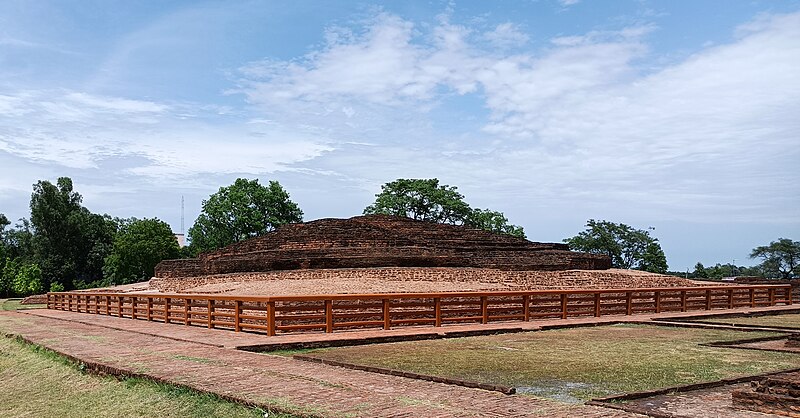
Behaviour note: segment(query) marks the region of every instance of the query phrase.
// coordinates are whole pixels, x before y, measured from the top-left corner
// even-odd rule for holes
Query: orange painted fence
[[[566,318],[582,316],[627,315],[638,313],[683,312],[792,304],[791,286],[787,285],[734,286],[522,291],[418,293],[356,294],[266,297],[201,294],[117,293],[99,292],[48,292],[47,308],[52,309],[179,324],[262,332],[272,335],[281,332],[309,330],[322,330],[326,332],[348,328],[378,328],[389,329],[396,326],[415,325],[440,326],[453,323],[486,323],[500,321],[525,321],[549,318]]]

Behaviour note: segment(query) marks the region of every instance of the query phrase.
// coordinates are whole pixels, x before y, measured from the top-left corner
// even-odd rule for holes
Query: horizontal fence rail
[[[682,312],[793,304],[790,285],[739,285],[733,286],[521,291],[418,293],[353,294],[267,297],[200,294],[122,293],[98,292],[49,292],[46,306],[51,309],[144,320],[265,333],[271,335],[287,332],[316,330],[330,333],[340,329],[367,328],[389,329],[396,326],[423,325],[438,327],[447,324],[507,321],[527,321],[539,319],[563,319],[582,316],[629,315],[640,313]]]

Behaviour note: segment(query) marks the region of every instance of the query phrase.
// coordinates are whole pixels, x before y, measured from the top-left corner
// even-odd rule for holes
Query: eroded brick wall
[[[527,240],[470,228],[417,221],[399,217],[371,215],[346,219],[324,219],[307,223],[288,225],[266,235],[241,242],[213,252],[202,254],[195,260],[167,260],[156,266],[156,277],[188,277],[201,275],[282,270],[387,267],[469,267],[527,271],[532,270],[610,269],[610,260],[606,256],[569,251],[567,244],[531,242]]]
[[[357,281],[361,279],[375,279],[385,281],[421,281],[498,283],[498,289],[516,290],[584,288],[591,289],[691,286],[696,285],[693,281],[657,274],[614,269],[599,271],[576,270],[560,271],[512,271],[492,269],[468,268],[427,268],[412,267],[408,268],[324,269],[293,270],[240,274],[230,274],[195,277],[171,278],[155,278],[150,281],[150,288],[164,292],[180,292],[205,285],[232,282],[317,280],[322,279],[339,280],[343,283]],[[347,288],[343,286],[341,293],[348,293]]]

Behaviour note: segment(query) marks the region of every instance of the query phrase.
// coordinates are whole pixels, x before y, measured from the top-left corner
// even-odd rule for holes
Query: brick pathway
[[[513,332],[567,325],[595,325],[619,321],[648,322],[655,318],[680,318],[698,313],[670,313],[576,318],[572,319],[447,326],[439,328],[425,327],[405,327],[389,330],[344,331],[331,334],[317,333],[294,333],[270,337],[260,334],[227,331],[52,310],[30,310],[17,312],[0,312],[0,331],[21,336],[35,343],[118,373],[137,374],[227,396],[241,401],[309,416],[428,417],[459,417],[480,416],[503,417],[539,416],[566,417],[635,417],[631,413],[592,406],[572,405],[521,395],[509,396],[487,391],[346,369],[233,349],[239,347],[293,344],[301,342],[355,342],[370,338],[450,335],[458,335],[490,331]],[[719,313],[778,311],[797,309],[797,307],[780,307],[728,310]]]
[[[667,324],[666,319],[678,321],[682,318],[709,313],[728,314],[766,312],[797,311],[797,305],[710,311],[651,313],[631,315],[611,315],[599,317],[581,317],[565,319],[550,319],[525,322],[500,322],[485,324],[446,325],[436,328],[428,326],[408,327],[399,327],[389,330],[376,329],[360,330],[341,330],[328,334],[320,332],[300,332],[280,334],[270,337],[264,334],[223,330],[211,330],[197,326],[186,326],[178,324],[167,324],[100,315],[43,309],[24,311],[28,314],[144,334],[183,341],[188,341],[220,347],[235,348],[281,346],[302,343],[358,342],[367,338],[383,338],[421,336],[459,336],[489,332],[510,332],[531,331],[573,325],[602,325],[621,321],[646,323],[658,318],[660,323]],[[727,325],[689,324],[681,321],[680,326],[695,326],[705,328],[736,329],[742,331],[742,327],[734,327]]]
[[[227,331],[151,323],[143,321],[60,312],[64,315],[80,315],[84,323],[53,318],[52,311],[28,311],[28,315],[20,312],[0,312],[0,331],[21,336],[32,342],[118,373],[145,375],[154,379],[185,385],[201,391],[213,392],[242,401],[308,416],[331,417],[515,417],[538,416],[561,417],[634,417],[639,415],[598,407],[566,404],[520,395],[507,396],[494,392],[346,369],[220,347],[225,341],[238,338],[270,338]],[[189,338],[208,337],[212,345],[193,342]],[[156,335],[174,330],[173,338]],[[104,322],[104,326],[87,323],[90,319]]]

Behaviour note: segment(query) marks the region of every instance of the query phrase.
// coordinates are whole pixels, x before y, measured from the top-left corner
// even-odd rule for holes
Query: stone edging
[[[647,410],[636,406],[621,404],[618,402],[634,400],[673,393],[680,393],[735,384],[742,383],[770,376],[786,373],[800,372],[800,368],[792,368],[778,371],[755,375],[751,375],[728,378],[715,381],[669,387],[646,391],[631,392],[620,395],[592,399],[585,404],[587,405],[598,406],[630,412],[649,416],[657,418],[676,418],[673,414]]]
[[[516,388],[502,385],[496,385],[465,380],[447,378],[438,376],[428,375],[385,368],[361,365],[324,359],[316,357],[304,355],[292,355],[293,359],[328,365],[350,369],[395,376],[446,384],[499,392],[508,395],[516,394]]]
[[[71,362],[80,366],[81,370],[89,374],[99,376],[110,376],[119,380],[127,378],[136,378],[150,381],[156,383],[168,385],[192,391],[201,394],[212,395],[221,399],[248,407],[254,408],[258,408],[272,412],[292,415],[304,418],[325,418],[325,416],[300,411],[290,410],[266,404],[260,404],[232,395],[224,394],[194,387],[193,386],[146,374],[132,371],[91,361],[87,361],[71,355],[37,343],[21,335],[10,333],[5,333],[4,337],[18,340],[35,347],[49,351],[67,359]]]

